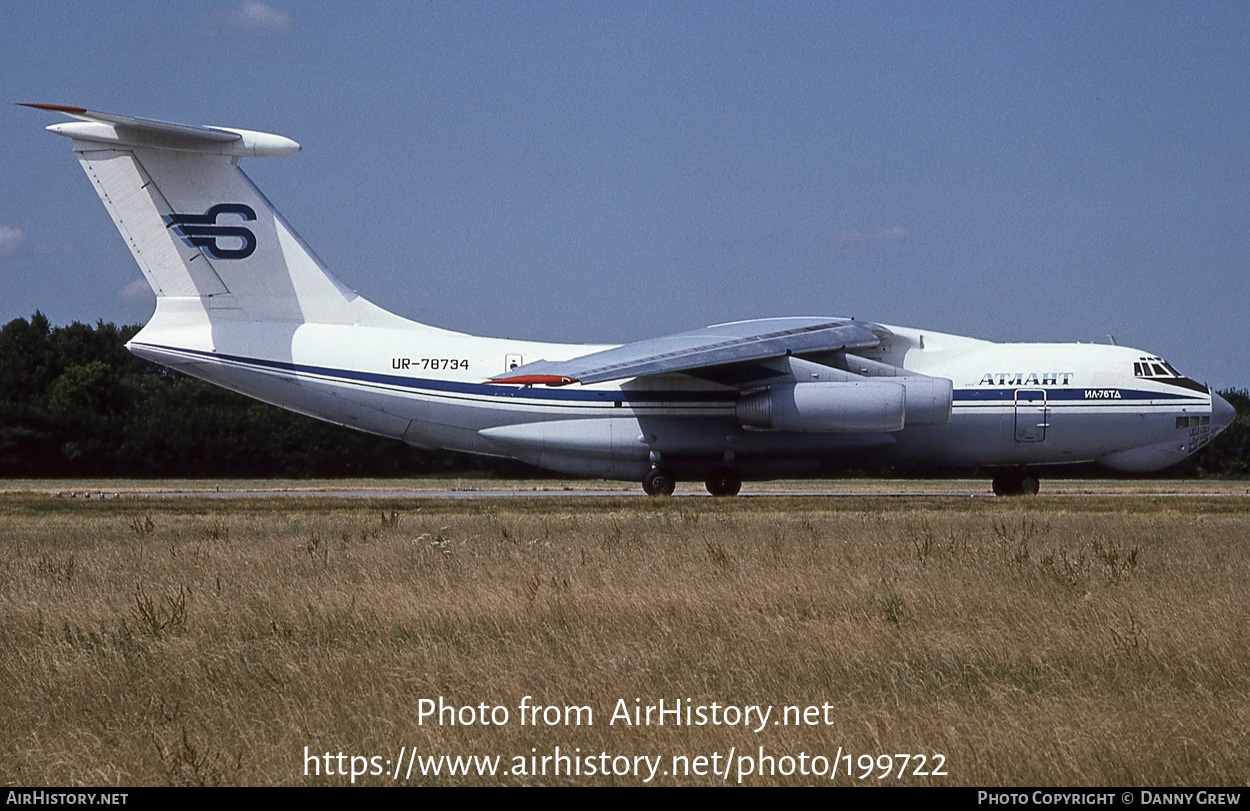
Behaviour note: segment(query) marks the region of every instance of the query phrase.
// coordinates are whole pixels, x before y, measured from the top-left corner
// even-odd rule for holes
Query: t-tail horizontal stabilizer
[[[238,157],[284,157],[298,153],[302,149],[298,143],[284,136],[243,129],[186,125],[87,110],[74,106],[28,103],[20,105],[59,113],[75,118],[80,121],[50,125],[46,130],[79,141]]]

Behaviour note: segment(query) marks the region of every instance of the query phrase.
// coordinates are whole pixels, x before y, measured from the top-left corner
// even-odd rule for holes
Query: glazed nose
[[[1237,415],[1235,409],[1222,397],[1218,393],[1211,392],[1211,421],[1215,431],[1218,433],[1229,426],[1233,422]]]

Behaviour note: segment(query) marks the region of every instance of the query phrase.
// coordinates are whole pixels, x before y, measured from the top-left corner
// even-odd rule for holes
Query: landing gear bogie
[[[674,478],[659,468],[655,468],[648,472],[642,481],[643,488],[647,495],[655,497],[660,496],[671,496],[675,490],[676,482]]]
[[[708,491],[713,497],[730,497],[738,495],[741,489],[742,483],[741,477],[730,471],[722,471],[707,478],[705,484]]]

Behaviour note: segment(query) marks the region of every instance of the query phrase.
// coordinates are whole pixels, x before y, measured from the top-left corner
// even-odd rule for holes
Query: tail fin
[[[157,320],[165,313],[180,321],[348,324],[399,319],[365,301],[335,279],[238,166],[241,157],[279,157],[299,152],[299,144],[285,137],[245,130],[189,126],[88,111],[82,108],[32,104],[28,106],[59,112],[80,120],[47,127],[50,131],[73,139],[74,151],[158,298]]]

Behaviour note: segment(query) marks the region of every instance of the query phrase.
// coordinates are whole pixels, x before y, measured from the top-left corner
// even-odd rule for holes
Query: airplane
[[[678,481],[703,480],[712,496],[737,496],[743,482],[793,477],[837,466],[953,467],[990,469],[995,495],[1035,494],[1040,488],[1035,467],[1092,462],[1120,472],[1150,472],[1175,464],[1205,445],[1236,418],[1230,403],[1151,353],[1120,346],[1077,343],[1004,343],[838,317],[770,318],[732,322],[618,346],[557,344],[473,336],[411,321],[373,304],[338,281],[240,168],[240,159],[290,156],[302,148],[288,137],[245,129],[177,124],[59,105],[29,104],[74,119],[46,127],[67,139],[158,299],[155,314],[126,347],[143,358],[282,408],[428,449],[444,449],[516,459],[563,474],[640,482],[647,495],[671,496]]]

